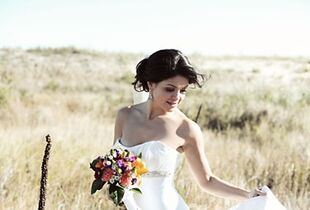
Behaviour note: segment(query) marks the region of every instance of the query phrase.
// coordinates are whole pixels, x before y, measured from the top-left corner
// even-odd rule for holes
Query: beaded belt
[[[164,171],[151,171],[147,172],[147,173],[142,176],[144,177],[167,177],[173,175],[173,174],[172,172]]]

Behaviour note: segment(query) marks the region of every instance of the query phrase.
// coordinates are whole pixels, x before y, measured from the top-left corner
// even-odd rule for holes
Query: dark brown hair
[[[201,88],[205,80],[204,74],[197,73],[193,66],[190,63],[187,57],[183,53],[178,50],[172,49],[163,49],[165,50],[160,50],[154,53],[147,58],[145,58],[138,63],[136,67],[136,73],[135,80],[132,84],[137,92],[144,91],[148,92],[149,90],[147,82],[152,82],[157,83],[162,81],[173,77],[179,75],[184,77],[188,79],[189,84],[193,84]]]

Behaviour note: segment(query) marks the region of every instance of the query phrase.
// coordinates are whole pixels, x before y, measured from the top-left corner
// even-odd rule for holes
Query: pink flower
[[[110,179],[113,175],[114,171],[110,168],[106,168],[103,172],[103,174],[101,178],[103,181],[109,181]]]
[[[125,187],[129,186],[131,183],[131,178],[128,172],[126,172],[121,176],[120,180],[120,184],[124,187]]]

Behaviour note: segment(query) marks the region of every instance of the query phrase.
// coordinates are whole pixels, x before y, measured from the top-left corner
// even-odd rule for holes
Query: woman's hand
[[[248,197],[251,198],[259,196],[266,196],[266,192],[264,192],[260,189],[256,189],[258,188],[255,189],[249,193]]]

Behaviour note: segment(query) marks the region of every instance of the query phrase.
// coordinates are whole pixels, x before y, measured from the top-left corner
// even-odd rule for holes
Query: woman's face
[[[149,88],[151,93],[153,97],[153,101],[154,103],[165,111],[169,111],[172,109],[177,107],[178,105],[185,97],[186,90],[189,84],[188,79],[182,76],[177,75],[177,76],[162,81],[158,83],[149,83]]]

